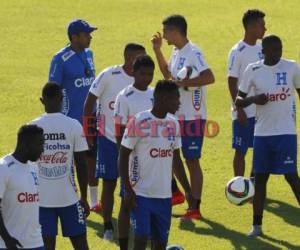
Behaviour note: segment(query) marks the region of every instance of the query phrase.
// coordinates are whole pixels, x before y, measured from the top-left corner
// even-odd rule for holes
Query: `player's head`
[[[81,49],[84,49],[89,47],[92,38],[90,34],[98,28],[91,26],[85,21],[81,19],[75,19],[70,22],[67,29],[68,36],[71,43],[77,46]]]
[[[180,103],[179,97],[180,97],[179,91],[177,86],[174,81],[170,80],[159,80],[156,85],[154,91],[154,106],[160,107],[158,108],[162,110],[163,110],[167,113],[175,114],[178,109],[179,109]]]
[[[23,156],[25,160],[33,161],[33,162],[37,160],[43,152],[44,139],[43,134],[43,129],[39,127],[36,125],[23,125],[19,130],[17,136],[17,146],[16,151]]]
[[[45,111],[48,113],[60,112],[62,103],[63,96],[62,95],[62,91],[60,87],[57,83],[53,82],[49,82],[45,84],[42,90],[42,96],[40,99],[43,104],[45,107]]]
[[[264,18],[265,17],[265,13],[257,9],[252,9],[248,10],[244,13],[242,21],[246,32],[250,33],[258,39],[262,39],[264,35],[266,30]]]
[[[262,41],[262,52],[264,55],[266,60],[270,62],[275,64],[276,63],[279,61],[282,55],[282,42],[280,38],[278,36],[274,35],[270,35],[265,37],[264,37]]]
[[[124,63],[131,73],[133,70],[133,64],[136,58],[137,57],[141,55],[145,55],[146,53],[145,47],[139,44],[135,43],[127,43],[124,49]]]
[[[185,38],[187,37],[187,23],[185,19],[182,15],[172,15],[165,18],[162,23],[163,25],[163,37],[167,42],[170,45],[174,45],[178,39]]]
[[[140,87],[141,89],[145,89],[149,86],[153,79],[154,72],[155,66],[154,62],[150,56],[148,55],[139,55],[135,60],[133,64],[133,76],[135,80],[134,85]]]

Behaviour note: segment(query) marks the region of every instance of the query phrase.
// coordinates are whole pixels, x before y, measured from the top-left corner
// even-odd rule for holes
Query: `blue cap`
[[[70,22],[68,26],[68,35],[70,36],[74,34],[79,34],[81,32],[90,33],[97,29],[97,27],[90,26],[87,22],[81,19],[75,19]]]

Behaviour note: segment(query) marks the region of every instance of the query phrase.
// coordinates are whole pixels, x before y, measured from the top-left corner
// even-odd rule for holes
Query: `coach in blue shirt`
[[[62,113],[72,118],[76,119],[82,123],[82,117],[84,102],[90,87],[95,77],[95,70],[93,60],[93,53],[89,48],[92,37],[90,33],[97,29],[96,27],[91,27],[85,20],[77,19],[70,22],[67,30],[70,43],[69,45],[58,52],[53,58],[51,64],[49,76],[49,81],[57,82],[61,86],[63,93],[63,100]]]

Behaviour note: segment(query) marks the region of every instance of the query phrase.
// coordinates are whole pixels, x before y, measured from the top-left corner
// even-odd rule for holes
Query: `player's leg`
[[[134,231],[134,245],[133,249],[136,250],[145,250],[146,248],[147,242],[149,237],[151,233],[150,208],[150,202],[148,202],[152,199],[146,197],[136,196],[136,202],[137,206],[132,210],[131,215],[132,223]]]
[[[112,215],[114,203],[114,193],[116,186],[118,175],[117,163],[118,155],[116,144],[103,136],[99,136],[97,140],[97,145],[98,149],[96,169],[96,177],[103,179],[102,186],[103,186],[101,196],[101,202],[103,214],[104,224],[104,231],[103,238],[109,240],[113,240],[113,232]]]
[[[74,249],[79,250],[87,250],[88,248],[87,238],[86,233],[86,221],[84,211],[79,201],[74,204],[70,206],[59,208],[58,211],[62,229],[62,233],[64,237],[69,237],[73,246]]]
[[[120,250],[128,250],[129,235],[130,227],[130,212],[125,206],[123,198],[124,196],[124,185],[123,187],[121,180],[120,182],[120,194],[121,200],[120,209],[118,217],[118,234],[119,240]]]
[[[39,212],[39,221],[41,225],[43,241],[44,241],[44,245],[46,250],[54,250],[56,245],[57,226],[58,220],[58,216],[55,208],[50,208],[40,207]]]
[[[298,174],[294,173],[296,174],[285,174],[285,178],[286,180],[289,184],[292,189],[293,192],[297,200],[299,205],[300,205],[300,179],[298,175]]]
[[[152,199],[153,201],[151,209],[151,249],[156,250],[165,250],[167,245],[170,227],[171,225],[171,212],[172,208],[170,199]]]

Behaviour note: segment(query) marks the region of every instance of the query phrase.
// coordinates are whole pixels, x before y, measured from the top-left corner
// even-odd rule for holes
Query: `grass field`
[[[273,33],[278,35],[283,39],[285,57],[299,61],[299,43],[300,39],[299,24],[300,1],[294,0],[275,0],[271,1],[263,0],[248,1],[236,0],[224,1],[198,0],[126,0],[101,0],[97,1],[87,0],[74,1],[44,0],[1,0],[0,5],[0,30],[1,38],[0,70],[0,155],[6,154],[14,149],[16,138],[16,132],[20,125],[31,120],[43,112],[39,99],[41,87],[47,80],[50,61],[54,53],[67,44],[66,25],[72,18],[81,17],[100,28],[93,35],[92,48],[94,54],[97,73],[107,66],[122,63],[122,50],[125,43],[135,41],[144,44],[150,55],[154,56],[151,47],[150,39],[153,33],[161,30],[162,17],[174,13],[180,13],[186,16],[189,26],[188,34],[191,40],[202,48],[216,78],[216,85],[208,87],[208,118],[217,121],[220,127],[220,132],[217,137],[205,140],[202,161],[205,178],[202,207],[203,219],[192,223],[181,223],[176,218],[172,220],[169,242],[181,244],[187,250],[259,249],[300,249],[300,209],[288,186],[281,177],[272,177],[269,182],[268,197],[264,219],[265,236],[255,239],[248,239],[246,235],[252,223],[252,213],[251,206],[236,207],[228,203],[224,195],[224,185],[232,176],[232,166],[230,102],[226,80],[226,63],[228,51],[243,35],[241,16],[247,8],[259,8],[266,12],[267,34]],[[91,249],[117,249],[117,241],[110,243],[103,241],[101,237],[103,227],[101,215],[93,214],[88,219],[88,238]],[[57,250],[72,249],[68,240],[58,237]],[[174,213],[184,213],[185,205],[174,208]],[[117,198],[113,216],[116,218],[119,207],[119,199]],[[171,48],[165,44],[163,48],[167,56],[170,54]],[[154,80],[162,77],[157,68]],[[250,152],[247,163],[249,163],[252,153]]]

